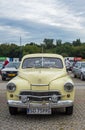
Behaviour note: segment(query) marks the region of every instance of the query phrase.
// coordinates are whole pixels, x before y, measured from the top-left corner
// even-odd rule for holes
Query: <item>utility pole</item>
[[[44,50],[43,46],[43,43],[41,43],[41,52],[42,54]]]
[[[21,35],[20,38],[20,54],[19,59],[21,62],[22,54],[22,46]]]
[[[42,54],[43,52],[43,43],[42,45]]]

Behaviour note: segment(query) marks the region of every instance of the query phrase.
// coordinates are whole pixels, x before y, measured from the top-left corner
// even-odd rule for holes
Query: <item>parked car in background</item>
[[[3,62],[0,62],[0,74],[1,76],[1,71],[3,67]]]
[[[75,78],[77,77],[81,79],[82,80],[84,80],[85,78],[85,61],[80,61],[82,62],[76,62],[76,63],[73,68],[72,71],[73,74]]]
[[[19,107],[19,110],[24,108],[27,112],[27,114],[51,114],[53,110],[57,111],[57,108],[64,108],[67,115],[69,115],[73,113],[74,99],[75,91],[74,84],[72,80],[68,74],[66,70],[66,69],[63,57],[61,55],[55,54],[48,54],[42,53],[40,54],[30,54],[23,57],[20,65],[18,75],[7,83],[7,102],[9,109],[10,114],[13,115],[17,114]]]
[[[6,67],[1,70],[1,74],[2,80],[6,80],[8,78],[12,78],[16,76],[18,72],[18,67],[19,69],[20,62],[10,62],[5,66]]]

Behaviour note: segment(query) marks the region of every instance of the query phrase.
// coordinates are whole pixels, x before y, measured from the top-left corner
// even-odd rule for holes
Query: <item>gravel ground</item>
[[[0,83],[0,130],[85,130],[85,89],[83,85],[82,90],[80,85],[80,87],[76,87],[75,101],[74,108],[74,112],[72,116],[69,116],[65,115],[63,111],[58,111],[54,114],[50,115],[27,115],[23,112],[19,112],[19,114],[15,116],[11,116],[9,113],[8,108],[6,102],[6,92],[5,87],[6,83]]]

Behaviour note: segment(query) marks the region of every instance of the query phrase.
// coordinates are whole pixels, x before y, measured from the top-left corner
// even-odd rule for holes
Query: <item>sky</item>
[[[54,41],[61,39],[63,43],[64,42],[71,42],[77,39],[79,39],[82,41],[80,42],[85,42],[85,1],[83,0],[13,0],[0,0],[0,44],[5,43],[11,43],[20,44],[20,39],[21,37],[21,42],[23,45],[27,43],[34,42],[40,44],[44,42],[42,41],[46,38],[50,39],[54,39]]]

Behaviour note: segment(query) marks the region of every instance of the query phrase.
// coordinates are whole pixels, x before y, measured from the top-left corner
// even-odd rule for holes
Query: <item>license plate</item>
[[[15,76],[15,74],[8,74],[8,76],[13,77],[11,76]]]
[[[51,108],[30,108],[28,109],[27,110],[27,114],[51,114]]]

